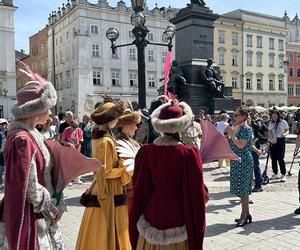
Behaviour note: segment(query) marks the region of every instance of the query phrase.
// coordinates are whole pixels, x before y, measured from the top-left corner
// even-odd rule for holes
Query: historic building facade
[[[85,0],[74,0],[65,5],[55,13],[52,13],[49,17],[48,42],[48,79],[54,83],[58,92],[58,111],[70,109],[77,115],[81,116],[86,112],[91,111],[95,103],[101,100],[101,95],[108,94],[115,98],[127,99],[133,101],[138,101],[137,75],[137,51],[135,46],[126,47],[117,49],[117,54],[113,56],[110,48],[111,44],[105,35],[108,28],[115,27],[119,30],[120,34],[117,44],[131,43],[134,39],[132,32],[133,27],[130,23],[130,18],[133,11],[123,1],[119,1],[116,7],[111,7],[106,0],[99,0],[97,4],[91,4]],[[157,96],[157,89],[160,84],[159,80],[163,77],[164,64],[167,48],[158,46],[148,45],[145,51],[146,65],[147,105]],[[166,27],[170,25],[169,19],[174,16],[177,10],[170,8],[155,8],[150,11],[147,7],[144,12],[146,16],[146,25],[149,29],[148,40],[155,42],[166,43],[162,35]]]
[[[300,20],[297,14],[293,19],[290,19],[286,11],[283,18],[288,32],[286,50],[287,71],[288,79],[288,105],[292,105],[296,106],[300,105]]]
[[[282,18],[267,15],[238,9],[222,15],[216,26],[216,32],[221,32],[220,27],[221,22],[225,35],[227,32],[232,39],[228,39],[228,45],[223,47],[231,53],[230,59],[227,65],[221,66],[221,71],[229,72],[234,72],[235,75],[240,75],[240,78],[236,78],[232,82],[232,73],[229,81],[225,76],[226,83],[235,86],[236,79],[240,79],[240,88],[239,95],[244,102],[248,105],[258,105],[266,107],[275,105],[282,106],[287,104],[287,78],[285,74],[285,42],[287,31]],[[215,54],[222,49],[219,43],[215,43]],[[238,39],[241,35],[241,46]],[[220,33],[216,34],[220,40]]]
[[[242,69],[243,53],[242,54],[243,47],[243,40],[242,27],[243,23],[241,19],[228,17],[224,16],[220,16],[220,18],[215,21],[214,38],[214,54],[215,62],[220,68],[220,73],[223,79],[227,86],[233,86],[233,97],[238,99],[242,99]]]
[[[16,7],[13,6],[13,0],[2,0],[0,3],[0,117],[4,117],[8,119],[12,117],[10,110],[16,99],[16,82],[15,59],[15,52],[14,29],[14,12],[16,11]]]
[[[48,24],[46,27],[37,33],[33,35],[29,38],[29,55],[28,55],[18,59],[22,61],[31,67],[32,70],[40,75],[47,80],[48,76]],[[22,73],[17,69],[22,68],[23,68],[21,64],[17,62],[16,61],[17,77],[16,86],[17,90],[21,88],[28,81],[28,77],[24,74]]]

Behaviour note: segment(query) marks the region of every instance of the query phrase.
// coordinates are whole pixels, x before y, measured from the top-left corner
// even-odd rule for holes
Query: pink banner
[[[164,75],[164,94],[165,96],[169,96],[167,88],[168,87],[169,71],[170,73],[171,59],[172,55],[171,51],[167,51],[165,64]]]

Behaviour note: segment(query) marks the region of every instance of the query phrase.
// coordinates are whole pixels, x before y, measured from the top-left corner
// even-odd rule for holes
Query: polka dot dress
[[[240,160],[236,161],[231,161],[230,168],[230,192],[237,196],[243,196],[251,194],[252,185],[253,171],[253,159],[251,154],[252,146],[252,129],[248,126],[242,126],[236,135],[237,138],[241,140],[246,140],[247,142],[246,146],[242,149],[240,149],[231,141],[229,142],[230,146],[234,153],[239,156]]]

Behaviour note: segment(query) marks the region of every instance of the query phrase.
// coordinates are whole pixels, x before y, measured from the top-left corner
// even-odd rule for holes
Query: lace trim
[[[178,243],[186,241],[188,239],[187,234],[186,227],[185,225],[181,227],[172,228],[164,230],[160,230],[153,227],[146,221],[145,216],[141,215],[137,223],[137,228],[140,235],[145,238],[146,241],[151,244],[156,245],[166,245]]]

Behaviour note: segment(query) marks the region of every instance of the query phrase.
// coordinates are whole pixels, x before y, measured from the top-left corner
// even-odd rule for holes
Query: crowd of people
[[[101,168],[93,174],[94,178],[88,189],[82,195],[80,201],[85,208],[77,238],[76,249],[169,250],[202,250],[205,231],[205,207],[208,200],[208,188],[204,185],[203,166],[200,152],[203,147],[201,140],[206,133],[201,124],[206,120],[218,134],[217,140],[223,141],[234,157],[224,156],[218,159],[219,167],[230,166],[230,192],[241,199],[241,216],[234,220],[239,228],[253,222],[249,207],[249,194],[262,191],[262,177],[259,164],[259,157],[267,152],[271,157],[273,174],[271,178],[286,182],[285,147],[285,138],[289,132],[289,124],[275,108],[268,114],[260,115],[254,108],[238,107],[233,115],[223,112],[211,117],[201,110],[196,117],[187,103],[160,97],[153,101],[149,110],[134,110],[130,104],[105,98],[102,102],[95,105],[95,109],[90,115],[86,114],[81,121],[70,111],[53,115],[50,110],[56,105],[57,96],[53,84],[33,75],[33,80],[17,92],[17,102],[12,109],[14,120],[9,123],[4,119],[0,119],[0,185],[3,184],[3,172],[5,172],[4,195],[0,208],[0,249],[64,249],[63,237],[57,223],[67,209],[61,192],[60,197],[55,196],[52,153],[46,145],[46,140],[56,140],[65,147],[73,147],[75,153],[94,158],[101,164]],[[79,176],[73,180],[73,184],[83,184]],[[251,185],[254,172],[255,184]]]

